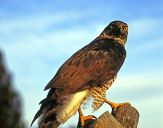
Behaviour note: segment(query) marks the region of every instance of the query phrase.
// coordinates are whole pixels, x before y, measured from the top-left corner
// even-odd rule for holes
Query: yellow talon
[[[105,102],[111,106],[112,108],[112,109],[116,110],[119,106],[126,104],[131,104],[127,102],[123,103],[116,103],[112,102],[107,99],[105,99],[104,102]]]
[[[81,125],[82,128],[85,126],[85,122],[88,120],[95,120],[97,118],[91,115],[85,116],[84,116],[81,110],[81,108],[78,109],[79,115],[79,121]]]

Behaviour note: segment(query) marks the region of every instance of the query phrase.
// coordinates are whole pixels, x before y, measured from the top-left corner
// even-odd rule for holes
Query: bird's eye
[[[126,27],[125,25],[124,30],[127,31],[127,26]]]

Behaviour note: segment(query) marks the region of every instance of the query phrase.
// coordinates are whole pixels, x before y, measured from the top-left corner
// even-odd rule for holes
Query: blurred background
[[[107,91],[107,98],[115,102],[124,102],[129,101],[133,106],[137,108],[140,114],[139,124],[138,128],[159,128],[163,127],[163,0],[142,0],[132,1],[128,0],[118,1],[99,0],[101,1],[87,0],[68,0],[70,1],[62,0],[1,0],[0,3],[0,83],[0,107],[2,108],[0,112],[0,126],[4,126],[1,128],[11,128],[11,126],[18,128],[29,127],[32,120],[39,107],[38,103],[46,96],[47,91],[43,91],[44,88],[49,81],[54,75],[63,62],[67,60],[72,54],[90,42],[101,33],[104,28],[113,20],[121,20],[127,23],[129,27],[128,41],[126,45],[127,57],[118,75],[117,79],[111,88]],[[78,114],[77,114],[60,127],[62,128],[76,126],[78,119]],[[93,113],[97,117],[111,108],[107,105],[103,105],[98,111]],[[92,114],[90,110],[86,109],[84,113],[85,115]],[[37,126],[35,122],[33,128]]]

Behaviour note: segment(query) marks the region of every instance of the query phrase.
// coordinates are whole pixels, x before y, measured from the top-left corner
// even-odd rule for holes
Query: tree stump
[[[139,114],[137,110],[129,104],[125,104],[120,106],[115,110],[114,111],[113,109],[111,114],[107,111],[100,116],[96,121],[92,121],[92,122],[85,126],[85,128],[137,128],[139,116]],[[78,128],[80,128],[79,126]]]

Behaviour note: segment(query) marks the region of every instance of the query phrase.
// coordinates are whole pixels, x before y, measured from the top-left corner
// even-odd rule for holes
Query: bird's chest
[[[117,76],[113,76],[115,77],[110,80],[105,82],[100,86],[94,86],[91,90],[91,95],[93,98],[93,102],[92,106],[94,110],[96,110],[104,103],[105,95],[106,97],[106,92],[112,84],[114,81],[116,77]]]

